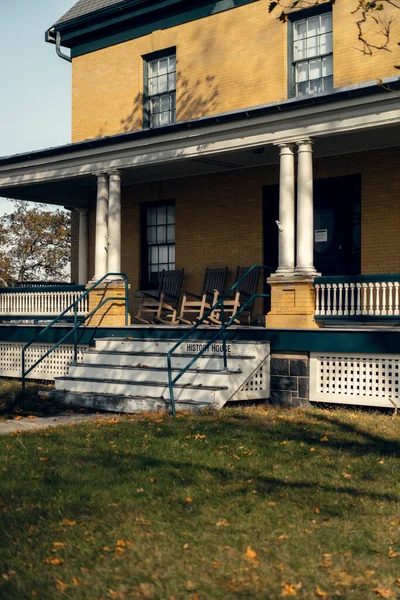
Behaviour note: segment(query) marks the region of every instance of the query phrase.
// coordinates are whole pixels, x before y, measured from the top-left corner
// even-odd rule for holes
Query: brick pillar
[[[315,298],[314,277],[302,278],[296,276],[291,278],[279,279],[273,276],[267,280],[271,287],[271,310],[266,317],[266,327],[271,328],[283,328],[298,329],[317,328],[318,324],[315,321]]]
[[[95,313],[86,323],[87,326],[98,327],[116,327],[125,325],[125,282],[120,280],[108,281],[106,280],[89,294],[89,313],[95,308],[106,298],[121,298],[121,300],[111,300],[107,302],[100,308]],[[130,317],[128,314],[128,324],[130,324]],[[88,288],[92,284],[88,284]]]

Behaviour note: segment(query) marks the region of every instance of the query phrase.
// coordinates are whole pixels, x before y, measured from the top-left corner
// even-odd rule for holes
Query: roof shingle
[[[123,4],[129,0],[78,0],[72,7],[69,11],[66,12],[54,25],[58,25],[79,17],[81,17],[93,12],[106,8],[110,7],[117,4]]]

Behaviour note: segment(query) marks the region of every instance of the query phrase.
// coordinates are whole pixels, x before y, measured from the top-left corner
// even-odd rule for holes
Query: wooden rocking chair
[[[177,309],[184,272],[184,269],[171,271],[162,271],[160,277],[159,290],[153,292],[145,291],[140,291],[141,299],[138,314],[134,317],[137,321],[148,324],[158,322],[169,324],[177,324]]]
[[[224,291],[225,283],[228,269],[226,267],[222,268],[206,268],[205,276],[201,294],[197,295],[190,292],[184,292],[182,302],[180,314],[178,320],[183,323],[192,324],[203,317],[205,311],[209,309],[217,302],[218,298]]]
[[[261,268],[254,269],[242,280],[234,291],[232,296],[225,299],[223,304],[225,321],[227,321],[237,313],[240,307],[244,305],[257,291]],[[250,325],[254,304],[254,299],[240,314],[238,318],[234,320],[234,323],[239,324],[241,323]],[[210,317],[210,321],[221,325],[221,310],[217,309]],[[238,267],[237,269],[235,282],[239,281],[242,276],[248,271],[250,267]]]

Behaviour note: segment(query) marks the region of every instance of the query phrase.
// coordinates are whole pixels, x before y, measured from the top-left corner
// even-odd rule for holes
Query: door
[[[322,179],[314,181],[314,265],[317,271],[327,276],[360,274],[361,265],[361,175]]]

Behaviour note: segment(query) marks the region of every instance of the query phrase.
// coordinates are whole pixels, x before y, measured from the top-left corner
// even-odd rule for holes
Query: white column
[[[294,158],[293,145],[288,143],[279,144],[280,150],[280,167],[279,200],[279,221],[278,225],[279,231],[279,264],[275,275],[286,275],[293,274],[295,263],[295,210],[294,187]]]
[[[109,240],[108,257],[108,272],[121,272],[121,175],[117,172],[109,174],[109,199],[108,222],[108,236]]]
[[[311,140],[303,140],[297,142],[298,148],[298,179],[297,202],[297,259],[295,272],[299,275],[312,275],[317,274],[313,264],[314,240],[313,203],[313,175],[312,152],[312,144]]]
[[[88,211],[80,208],[78,211],[79,213],[79,257],[78,280],[79,285],[86,285],[88,281]]]
[[[97,280],[107,273],[108,261],[107,257],[108,253],[108,177],[104,174],[98,174],[97,179],[97,194],[96,217],[95,248],[95,272],[94,279]]]

